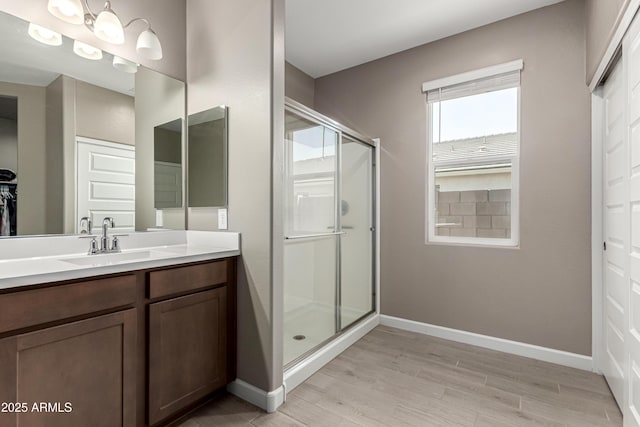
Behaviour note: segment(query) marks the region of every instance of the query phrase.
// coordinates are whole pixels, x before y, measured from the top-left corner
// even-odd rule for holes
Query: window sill
[[[477,248],[504,249],[519,250],[520,248],[519,241],[515,239],[495,239],[489,238],[441,237],[435,236],[426,238],[425,245],[444,246],[472,247]]]

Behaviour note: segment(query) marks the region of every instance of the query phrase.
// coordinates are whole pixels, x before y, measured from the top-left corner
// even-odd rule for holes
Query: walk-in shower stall
[[[309,356],[376,311],[376,215],[375,142],[295,102],[287,100],[285,113],[284,252],[284,361],[286,369],[302,362]]]

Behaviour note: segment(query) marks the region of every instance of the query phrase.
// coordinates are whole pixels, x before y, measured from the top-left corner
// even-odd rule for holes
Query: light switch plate
[[[218,229],[221,230],[225,230],[228,228],[227,219],[227,209],[225,208],[221,208],[219,209],[218,210]]]

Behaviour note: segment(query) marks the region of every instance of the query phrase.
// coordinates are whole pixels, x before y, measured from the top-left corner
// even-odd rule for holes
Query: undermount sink
[[[62,259],[61,261],[81,266],[100,266],[117,264],[125,262],[147,259],[152,257],[151,251],[137,251],[135,252],[118,253],[104,254],[88,255],[80,257],[67,259]]]

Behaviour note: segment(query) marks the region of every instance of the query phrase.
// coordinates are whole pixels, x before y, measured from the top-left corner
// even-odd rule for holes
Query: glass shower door
[[[285,220],[284,275],[284,364],[289,364],[336,334],[338,326],[336,322],[336,283],[338,271],[337,256],[339,233],[336,213],[338,186],[338,133],[332,129],[287,111],[285,117]]]
[[[348,328],[375,311],[374,272],[375,230],[374,146],[351,136],[348,129],[308,109],[288,106],[285,112],[285,165],[284,197],[285,209],[284,276],[284,368],[294,365]]]
[[[374,217],[374,148],[349,137],[343,134],[341,148],[341,229],[345,233],[341,235],[340,256],[340,265],[341,275],[339,295],[340,325],[341,329],[345,329],[374,310]]]

